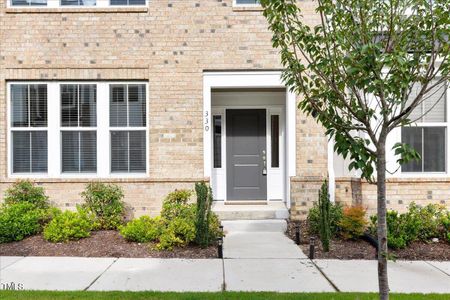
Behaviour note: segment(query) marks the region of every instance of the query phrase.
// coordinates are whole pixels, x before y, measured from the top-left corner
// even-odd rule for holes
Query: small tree
[[[449,4],[447,0],[318,0],[316,9],[320,22],[313,28],[305,24],[301,10],[296,0],[260,0],[273,35],[273,46],[280,50],[281,61],[285,68],[283,79],[290,90],[303,96],[298,108],[311,115],[324,127],[329,138],[334,138],[335,151],[345,157],[349,156],[351,160],[349,168],[359,170],[363,178],[377,185],[377,206],[379,254],[378,259],[378,271],[380,299],[389,299],[389,290],[387,272],[386,205],[386,143],[389,133],[396,128],[413,124],[420,116],[410,117],[412,113],[437,91],[437,87],[449,80]],[[397,163],[402,164],[421,157],[407,144],[397,143],[392,150],[399,156]],[[436,105],[436,101],[419,116],[428,112]]]

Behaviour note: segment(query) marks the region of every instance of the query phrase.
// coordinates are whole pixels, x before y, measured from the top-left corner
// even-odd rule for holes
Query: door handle
[[[267,175],[266,158],[266,152],[264,149],[262,152],[263,166],[262,175],[265,176]]]

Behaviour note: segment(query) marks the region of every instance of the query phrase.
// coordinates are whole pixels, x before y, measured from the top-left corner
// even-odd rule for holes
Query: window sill
[[[135,13],[148,12],[148,7],[141,7],[70,7],[64,8],[58,7],[60,8],[35,8],[37,7],[29,8],[21,7],[16,8],[10,7],[6,9],[5,13],[17,14],[26,13],[24,14],[37,13]]]
[[[252,6],[247,6],[243,5],[241,6],[233,6],[232,10],[235,12],[251,12],[262,11],[264,10],[262,6],[258,5]]]

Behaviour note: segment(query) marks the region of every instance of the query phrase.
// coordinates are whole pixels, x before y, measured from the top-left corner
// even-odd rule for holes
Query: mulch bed
[[[330,244],[330,251],[327,253],[323,251],[319,238],[316,236],[315,243],[315,258],[322,259],[376,259],[376,250],[368,242],[361,240],[349,241],[338,239],[333,239]],[[408,248],[396,250],[390,250],[390,254],[397,259],[402,260],[436,260],[441,261],[450,260],[450,245],[442,240],[438,242],[434,243],[413,242]],[[308,227],[306,221],[301,221],[299,222],[289,222],[287,235],[295,241],[295,228],[296,224],[300,224],[301,240],[300,246],[303,252],[308,255],[309,253],[309,242],[310,236],[307,229]]]
[[[76,241],[72,241],[65,243],[50,243],[43,239],[42,235],[31,236],[21,241],[9,243],[0,244],[0,256],[67,256],[90,257],[119,257],[142,258],[217,258],[217,246],[211,246],[205,249],[195,246],[189,246],[182,248],[176,248],[172,251],[159,251],[151,249],[154,244],[145,244],[130,242],[126,241],[117,231],[98,231],[92,233],[90,237]]]

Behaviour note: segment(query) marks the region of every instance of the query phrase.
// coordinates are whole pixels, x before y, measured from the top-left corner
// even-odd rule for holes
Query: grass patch
[[[135,299],[158,300],[191,300],[195,299],[208,300],[237,299],[235,300],[256,299],[260,299],[269,300],[274,299],[281,300],[299,300],[303,299],[308,300],[378,300],[378,295],[374,293],[267,293],[263,292],[259,293],[241,292],[205,293],[176,293],[154,292],[64,292],[42,291],[0,291],[0,299],[31,299],[35,300],[58,299],[103,299],[107,300],[114,299]],[[421,299],[434,300],[449,300],[450,294],[391,294],[391,299],[396,300],[417,300]]]

